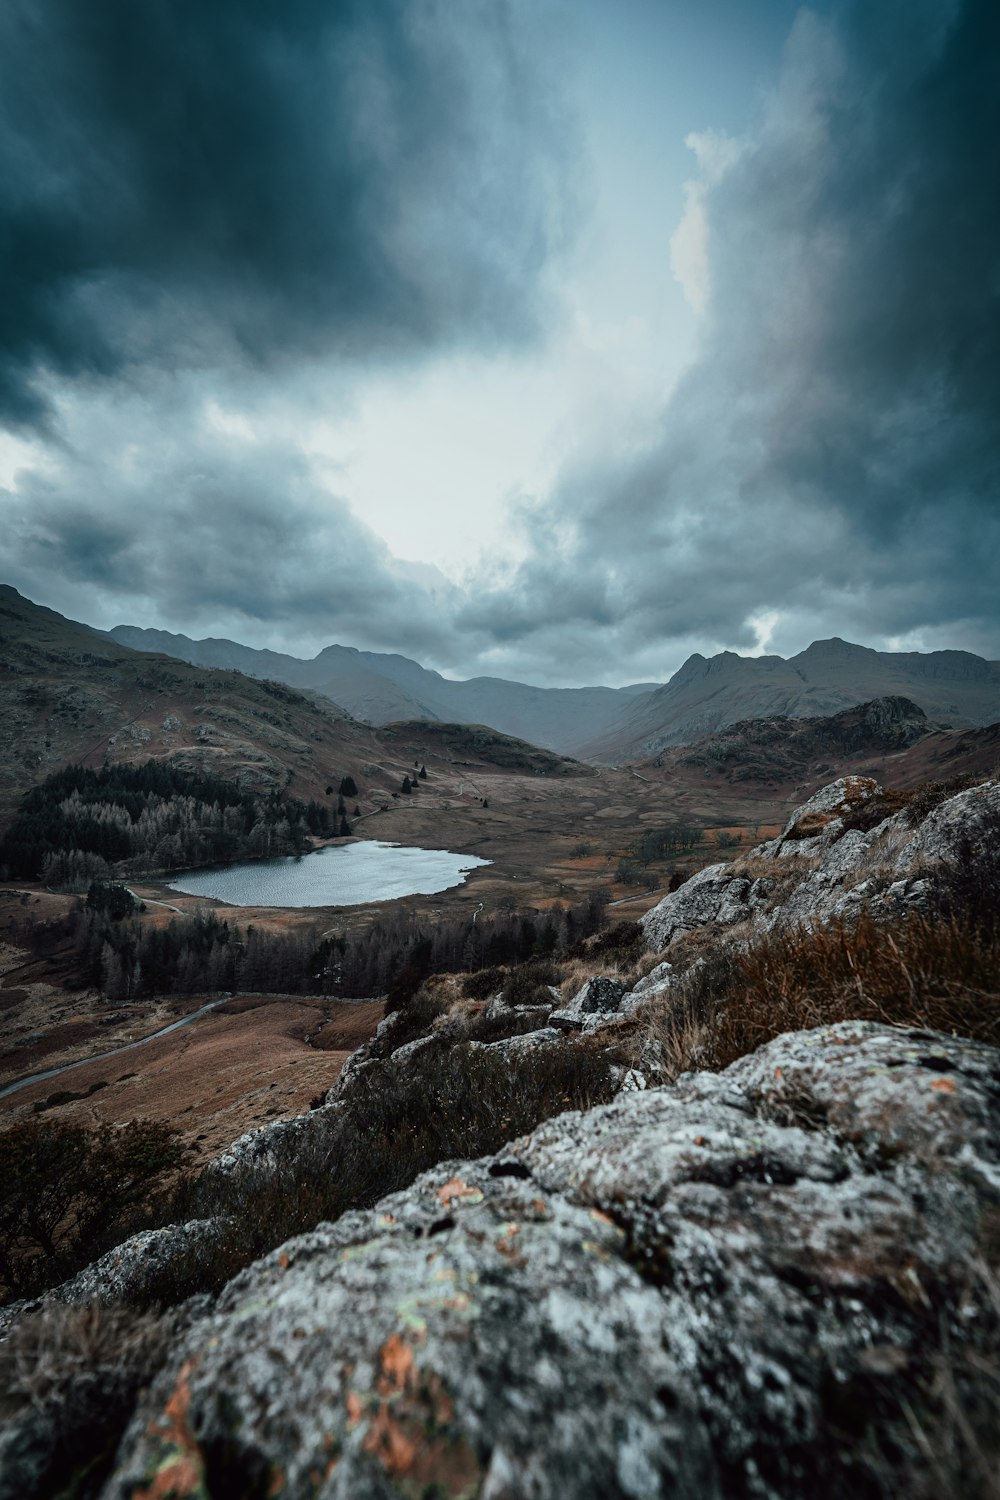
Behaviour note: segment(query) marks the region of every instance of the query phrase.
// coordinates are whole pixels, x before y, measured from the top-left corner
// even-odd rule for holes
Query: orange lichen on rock
[[[453,1177],[438,1190],[437,1196],[441,1204],[446,1207],[452,1204],[455,1200],[466,1199],[476,1202],[481,1201],[483,1196],[481,1190],[470,1186],[458,1177]]]
[[[416,1498],[432,1490],[452,1500],[462,1500],[475,1494],[482,1476],[479,1461],[466,1439],[449,1431],[454,1419],[454,1405],[438,1374],[417,1369],[413,1348],[399,1333],[392,1333],[379,1352],[380,1373],[376,1383],[376,1395],[365,1404],[356,1391],[347,1393],[348,1426],[354,1428],[367,1416],[370,1424],[362,1442],[363,1449],[376,1459],[402,1494]]]
[[[150,1424],[149,1433],[161,1446],[162,1457],[148,1484],[133,1491],[133,1500],[207,1500],[202,1456],[196,1440],[190,1430],[187,1419],[191,1400],[190,1379],[197,1362],[192,1360],[182,1364],[172,1393],[163,1410],[162,1417]]]
[[[495,1248],[502,1255],[514,1266],[519,1267],[526,1264],[525,1258],[520,1252],[518,1246],[518,1237],[520,1233],[520,1225],[512,1222],[504,1225],[503,1231],[495,1243]]]
[[[399,1334],[393,1333],[383,1346],[380,1354],[381,1374],[376,1385],[380,1394],[387,1397],[402,1392],[413,1369],[414,1357],[412,1349]]]

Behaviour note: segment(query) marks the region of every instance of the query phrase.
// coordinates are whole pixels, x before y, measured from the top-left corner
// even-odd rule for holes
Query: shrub
[[[0,1275],[7,1294],[27,1295],[70,1274],[100,1252],[107,1237],[179,1166],[183,1155],[175,1131],[164,1123],[138,1119],[119,1129],[107,1125],[91,1132],[78,1125],[32,1118],[17,1123],[0,1135]]]
[[[634,964],[646,950],[646,937],[637,922],[626,921],[617,923],[578,944],[570,953],[572,958],[606,959],[624,967]]]
[[[221,1235],[193,1246],[147,1282],[134,1296],[139,1305],[173,1304],[197,1292],[218,1290],[244,1266],[292,1236],[354,1208],[368,1208],[388,1193],[404,1188],[422,1172],[450,1158],[474,1158],[500,1150],[505,1143],[565,1109],[583,1109],[611,1098],[615,1088],[608,1050],[573,1041],[558,1047],[533,1049],[530,1054],[501,1056],[461,1044],[416,1055],[403,1070],[385,1061],[358,1080],[344,1099],[344,1109],[315,1117],[309,1136],[285,1148],[278,1142],[270,1160],[223,1175],[206,1171],[196,1182],[182,1182],[169,1205],[167,1221],[212,1217],[225,1221]]]
[[[562,979],[561,971],[552,963],[536,961],[517,966],[508,973],[503,985],[504,999],[508,1005],[528,1005],[551,1000],[547,986],[558,986]]]
[[[492,1015],[488,1015],[484,1012],[465,1018],[463,1025],[463,1039],[487,1044],[532,1032],[539,1027],[538,1013],[530,1011],[516,1011],[502,1008]],[[550,1004],[551,999],[546,990],[546,997]]]
[[[497,967],[489,967],[467,974],[462,981],[462,991],[466,997],[477,1000],[485,1000],[499,993],[503,988],[505,980],[505,971]]]

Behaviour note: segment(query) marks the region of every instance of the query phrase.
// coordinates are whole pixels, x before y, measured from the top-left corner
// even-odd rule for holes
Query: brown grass
[[[1000,932],[988,932],[956,917],[935,919],[913,915],[893,927],[879,926],[866,915],[853,927],[838,923],[822,929],[769,935],[742,949],[731,943],[706,947],[674,995],[650,1003],[647,1015],[650,1034],[665,1048],[673,1075],[692,1067],[720,1069],[782,1033],[856,1018],[960,1034],[1000,1045]]]
[[[98,1493],[111,1467],[116,1448],[139,1395],[157,1373],[169,1349],[170,1320],[124,1307],[68,1307],[53,1303],[19,1322],[0,1349],[0,1418],[15,1425],[19,1439],[5,1457],[5,1495],[61,1495],[87,1500]]]

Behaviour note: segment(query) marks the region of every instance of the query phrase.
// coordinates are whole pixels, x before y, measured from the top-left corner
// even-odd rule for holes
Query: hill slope
[[[301,688],[310,688],[333,699],[355,717],[377,725],[405,719],[482,724],[557,752],[574,753],[575,747],[616,724],[636,696],[646,696],[652,685],[642,684],[616,689],[601,687],[547,689],[489,676],[454,682],[402,655],[370,652],[336,645],[327,646],[312,661],[268,651],[258,651],[224,639],[191,640],[187,636],[123,625],[108,632],[113,640],[137,650],[161,652],[195,664],[236,668],[252,675],[272,677]]]
[[[916,704],[904,697],[885,697],[831,715],[798,719],[786,715],[739,721],[690,745],[667,747],[632,772],[641,780],[700,795],[720,808],[731,806],[730,798],[745,799],[746,817],[754,818],[753,806],[770,799],[775,809],[801,801],[832,776],[870,776],[898,788],[910,788],[929,781],[949,782],[961,776],[993,774],[1000,765],[1000,723],[963,730],[944,727],[930,720]]]
[[[330,779],[357,763],[374,758],[375,735],[325,698],[225,671],[198,668],[168,657],[136,653],[101,634],[28,601],[9,586],[0,586],[0,714],[4,727],[0,759],[0,816],[10,812],[24,791],[57,768],[76,760],[88,765],[163,757],[182,768],[230,777],[255,792],[288,791],[306,798],[323,794]]]

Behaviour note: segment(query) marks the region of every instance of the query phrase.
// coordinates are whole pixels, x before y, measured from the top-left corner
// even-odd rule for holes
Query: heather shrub
[[[27,1295],[74,1272],[104,1250],[139,1206],[147,1204],[184,1156],[175,1131],[164,1123],[138,1119],[121,1128],[106,1125],[96,1130],[33,1117],[13,1125],[0,1135],[0,1276],[6,1295]]]
[[[405,1070],[384,1062],[358,1080],[339,1109],[313,1118],[308,1138],[283,1149],[280,1140],[268,1161],[224,1175],[207,1170],[197,1180],[182,1182],[169,1205],[164,1222],[216,1217],[225,1221],[219,1236],[191,1248],[134,1294],[142,1305],[175,1303],[196,1292],[218,1290],[244,1266],[292,1236],[354,1208],[370,1207],[386,1194],[408,1186],[418,1174],[450,1158],[473,1158],[498,1151],[505,1143],[568,1108],[583,1109],[611,1098],[616,1087],[608,1064],[617,1058],[582,1041],[532,1050],[530,1054],[501,1056],[461,1044],[431,1049],[410,1059]]]
[[[506,971],[498,967],[489,967],[467,974],[462,981],[462,992],[466,997],[476,1000],[486,1000],[500,992],[504,986]]]
[[[503,984],[503,998],[508,1006],[527,1005],[551,1001],[548,986],[558,986],[562,978],[561,970],[551,963],[542,960],[518,966],[509,972]]]
[[[641,928],[634,920],[614,924],[578,944],[570,953],[569,957],[610,961],[620,967],[627,967],[637,962],[646,949],[646,938]]]
[[[540,1019],[541,1010],[518,1011],[504,1008],[491,1015],[481,1012],[464,1020],[462,1040],[481,1042],[487,1044],[537,1030],[542,1023]],[[552,997],[545,991],[547,1003],[552,1005]]]

